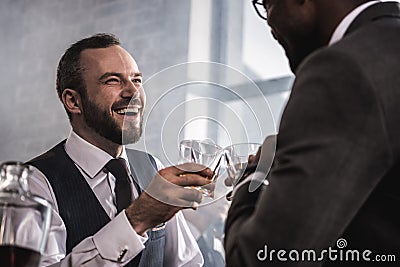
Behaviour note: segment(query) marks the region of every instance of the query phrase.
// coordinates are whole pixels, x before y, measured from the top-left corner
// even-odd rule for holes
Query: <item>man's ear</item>
[[[81,98],[80,94],[76,91],[72,89],[67,88],[63,90],[62,97],[62,101],[66,110],[70,113],[79,115],[82,114],[82,105]]]

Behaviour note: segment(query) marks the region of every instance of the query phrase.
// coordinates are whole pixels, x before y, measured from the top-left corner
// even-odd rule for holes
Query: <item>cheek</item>
[[[270,25],[271,25],[271,31],[275,39],[277,39],[279,43],[283,46],[285,50],[293,50],[296,46],[301,45],[301,41],[299,44],[298,36],[302,30],[298,27],[301,27],[301,21],[297,20],[294,16],[281,16],[279,17],[272,17]],[[301,40],[304,41],[306,40]]]
[[[271,12],[271,14],[268,18],[268,25],[270,26],[273,37],[280,42],[285,38],[288,32],[288,24],[289,22],[287,18],[280,15],[280,13]]]
[[[101,110],[110,114],[112,114],[112,106],[114,103],[115,96],[107,94],[104,94],[100,95],[100,94],[91,102],[95,105]]]

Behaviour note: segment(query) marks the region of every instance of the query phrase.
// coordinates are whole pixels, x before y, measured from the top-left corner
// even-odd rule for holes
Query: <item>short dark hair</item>
[[[104,33],[100,33],[80,40],[70,46],[65,52],[61,58],[59,62],[57,70],[56,87],[57,92],[60,99],[62,102],[62,94],[65,89],[68,88],[72,89],[78,92],[82,96],[80,97],[86,98],[86,90],[84,82],[82,77],[82,73],[83,69],[80,62],[80,56],[82,51],[86,49],[106,48],[115,45],[120,45],[119,39],[115,36],[111,34]],[[67,111],[69,118],[71,118],[69,112]]]

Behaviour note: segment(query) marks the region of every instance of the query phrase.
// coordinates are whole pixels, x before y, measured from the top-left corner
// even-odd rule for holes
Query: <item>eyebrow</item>
[[[122,79],[123,77],[124,76],[120,73],[112,72],[107,72],[103,74],[99,79],[100,80],[102,80],[110,76],[116,76]],[[134,77],[141,77],[143,76],[141,72],[135,72],[134,75]]]

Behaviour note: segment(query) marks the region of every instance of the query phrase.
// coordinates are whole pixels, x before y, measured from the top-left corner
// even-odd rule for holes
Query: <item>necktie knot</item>
[[[126,208],[131,204],[132,200],[132,195],[129,176],[124,159],[118,158],[120,159],[112,159],[105,165],[105,169],[107,169],[116,179],[114,192],[116,197],[117,211],[118,213],[122,210]]]
[[[105,169],[107,169],[110,173],[114,174],[113,175],[117,180],[122,179],[122,180],[127,179],[128,179],[129,182],[129,176],[124,159],[120,158],[116,159],[112,159],[105,165]]]

